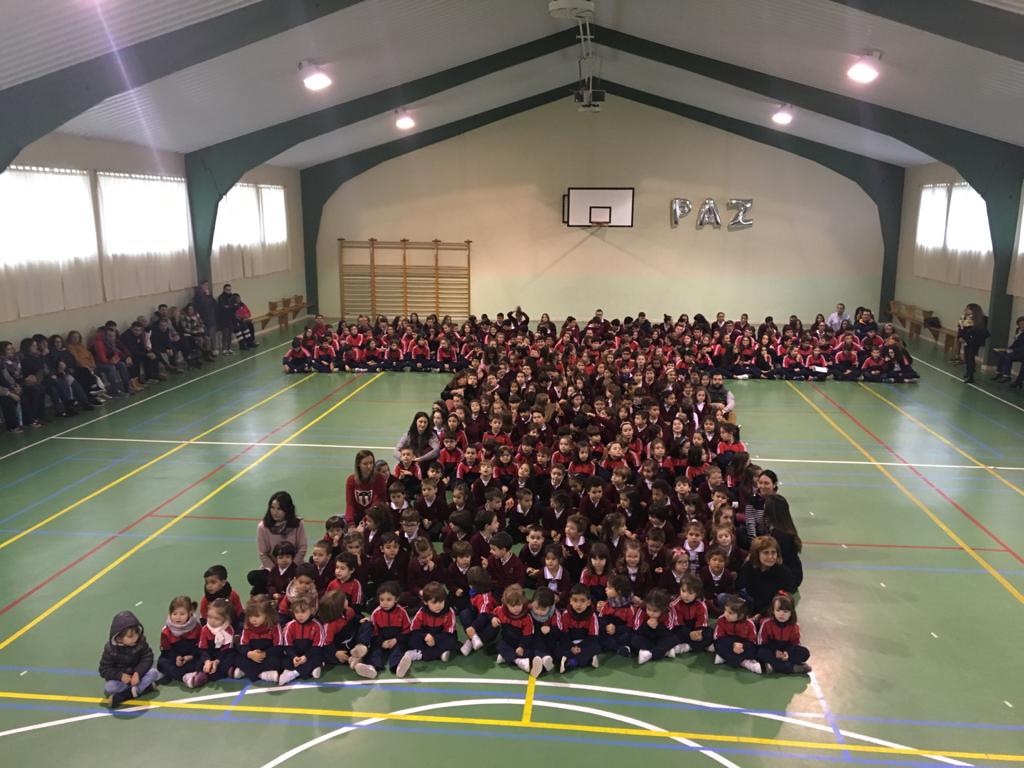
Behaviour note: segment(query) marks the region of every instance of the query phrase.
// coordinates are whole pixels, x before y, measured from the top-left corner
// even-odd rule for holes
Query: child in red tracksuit
[[[498,661],[511,664],[534,677],[538,677],[544,667],[542,657],[533,655],[534,627],[530,612],[526,606],[526,600],[521,585],[511,585],[502,594],[502,604],[496,608],[491,622],[493,627],[500,630],[500,635],[497,640]]]
[[[405,677],[414,662],[423,661],[436,661],[449,662],[452,653],[459,647],[456,635],[455,613],[453,609],[447,606],[447,588],[439,582],[433,581],[424,586],[420,595],[423,605],[413,617],[409,639],[409,650],[405,652],[396,669],[396,676]]]
[[[600,641],[602,651],[628,657],[631,653],[630,643],[637,610],[633,604],[631,584],[627,575],[614,573],[609,576],[606,588],[606,601],[599,605]]]
[[[666,657],[674,658],[675,654],[676,637],[674,631],[673,615],[670,609],[670,598],[664,590],[656,588],[648,591],[642,607],[637,611],[630,646],[633,651],[637,652],[639,665]]]
[[[361,611],[364,602],[362,584],[356,576],[358,565],[356,556],[350,552],[342,552],[335,560],[334,570],[335,578],[326,586],[325,595],[334,591],[340,591],[346,594],[348,605],[355,611]]]
[[[498,604],[491,591],[491,580],[485,569],[479,566],[472,566],[467,573],[470,605],[460,613],[459,618],[468,637],[459,650],[466,656],[492,642],[497,637],[497,628],[493,626],[492,620]]]
[[[283,685],[300,678],[319,678],[323,667],[322,651],[325,641],[324,627],[315,617],[316,606],[315,593],[301,595],[290,602],[292,620],[279,629],[279,644],[282,657],[282,668],[278,682]]]
[[[674,649],[676,654],[706,650],[713,643],[713,632],[708,626],[708,615],[707,606],[702,597],[702,583],[699,577],[691,573],[687,573],[682,576],[679,588],[679,597],[671,603],[678,643]]]
[[[199,687],[209,680],[219,680],[228,677],[235,665],[235,656],[233,648],[232,608],[230,602],[222,598],[217,598],[209,604],[207,612],[207,622],[201,631],[198,643],[202,667],[191,687]]]
[[[312,354],[304,347],[301,339],[297,337],[291,342],[291,348],[284,356],[282,362],[284,373],[309,373],[312,369]]]
[[[157,664],[158,671],[166,678],[182,681],[191,688],[200,663],[198,643],[201,632],[201,627],[195,612],[197,606],[189,596],[178,596],[171,601],[166,622],[160,637],[160,654]]]
[[[757,639],[758,647],[757,656],[765,671],[786,674],[804,674],[811,671],[810,665],[806,663],[810,654],[807,648],[800,645],[800,631],[792,598],[787,593],[774,596],[771,605],[771,616],[762,620]]]
[[[754,624],[747,616],[747,604],[739,595],[732,595],[725,603],[722,616],[716,622],[714,638],[715,664],[728,664],[735,667],[741,667],[757,674],[761,673],[761,665],[756,661],[757,651],[757,639]]]
[[[576,668],[591,666],[596,668],[598,664],[599,642],[599,619],[592,606],[590,588],[583,584],[576,584],[571,588],[569,596],[569,607],[561,613],[560,619],[562,638],[558,650],[558,655],[561,673]]]
[[[353,609],[349,603],[347,593],[339,590],[326,593],[320,604],[318,615],[325,628],[323,659],[326,666],[333,666],[337,664],[346,664],[355,670],[369,650],[372,638],[372,624]]]
[[[411,623],[405,610],[397,604],[401,589],[397,582],[390,581],[382,584],[377,590],[378,607],[371,613],[372,633],[371,651],[366,658],[369,663],[356,665],[355,671],[362,676],[375,677],[378,671],[386,667],[395,672],[405,653],[411,628]]]
[[[561,616],[555,605],[556,599],[555,593],[546,586],[538,586],[535,591],[529,606],[534,625],[534,654],[541,657],[544,670],[551,672],[554,668],[554,659],[562,636],[561,625]]]
[[[253,682],[260,680],[276,684],[279,678],[280,656],[277,645],[278,635],[278,612],[267,595],[259,595],[251,598],[246,605],[244,623],[239,641],[237,665],[234,678],[246,677]]]

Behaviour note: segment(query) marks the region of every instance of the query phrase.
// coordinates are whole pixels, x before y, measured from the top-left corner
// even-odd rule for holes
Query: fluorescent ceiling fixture
[[[779,125],[787,125],[791,123],[793,119],[793,115],[791,107],[788,105],[781,105],[777,111],[772,116],[772,121]]]
[[[299,68],[303,78],[303,82],[306,88],[312,91],[319,91],[324,89],[332,84],[332,80],[321,68],[311,61],[305,60],[300,63]]]
[[[867,84],[873,82],[879,75],[879,71],[878,64],[881,58],[881,51],[870,51],[862,55],[858,59],[847,71],[847,76],[856,82],[863,84]]]
[[[396,119],[395,124],[398,129],[403,130],[409,130],[415,127],[416,123],[412,116],[407,112],[405,110],[396,112]]]

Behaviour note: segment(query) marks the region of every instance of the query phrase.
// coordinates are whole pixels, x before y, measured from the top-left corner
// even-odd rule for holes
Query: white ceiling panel
[[[389,112],[323,135],[297,145],[271,160],[268,164],[304,168],[461,119],[568,84],[574,79],[576,71],[575,54],[564,51],[539,58],[440,93],[427,99],[405,106],[416,121],[416,127],[410,131],[400,131],[395,126],[395,115]],[[566,109],[572,109],[570,90],[565,93]]]
[[[368,0],[317,21],[248,46],[108,100],[61,127],[63,132],[153,145],[162,149],[187,152],[461,64],[550,34],[569,26],[546,15],[546,2],[486,0]],[[334,80],[334,85],[315,93],[302,87],[297,68],[300,59],[316,59]]]
[[[0,0],[0,90],[110,52],[253,3],[258,0]]]

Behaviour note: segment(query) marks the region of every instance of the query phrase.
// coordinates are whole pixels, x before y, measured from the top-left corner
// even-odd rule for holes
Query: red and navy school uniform
[[[420,371],[435,369],[435,363],[430,358],[430,348],[426,341],[422,341],[408,346],[404,359],[406,362],[411,364],[412,369]]]
[[[592,573],[589,567],[585,568],[580,578],[580,583],[588,587],[592,601],[596,604],[597,602],[606,600],[607,596],[605,590],[608,580],[607,567],[606,563],[606,573],[600,575]]]
[[[810,654],[808,649],[801,645],[799,625],[792,619],[787,624],[781,624],[773,617],[767,617],[761,623],[757,638],[757,660],[764,664],[770,664],[774,671],[785,674],[792,674],[794,665],[807,663]],[[787,660],[779,659],[776,654],[779,650],[787,654]]]
[[[316,570],[316,574],[314,577],[314,581],[317,591],[318,597],[322,597],[325,593],[330,582],[334,580],[335,568],[335,561],[331,557],[322,568],[318,566],[310,559],[310,564],[312,564]]]
[[[475,461],[471,464],[466,461],[464,456],[457,466],[456,471],[456,477],[464,481],[472,486],[480,478],[479,465],[479,461]]]
[[[208,661],[217,661],[218,665],[215,671],[208,674],[210,680],[217,680],[227,678],[236,663],[236,657],[233,647],[234,630],[230,625],[226,625],[216,632],[207,625],[201,629],[198,644],[200,657],[203,664]]]
[[[859,365],[859,356],[856,348],[852,348],[848,350],[844,348],[840,348],[834,355],[834,361],[831,367],[831,373],[836,380],[855,380],[860,376]]]
[[[642,599],[646,596],[647,592],[656,585],[656,578],[650,568],[640,567],[634,570],[627,566],[621,571],[630,581],[631,587],[633,595]]]
[[[492,475],[491,481],[485,482],[479,476],[472,484],[470,488],[470,501],[472,505],[478,508],[482,508],[485,503],[485,495],[488,490],[492,488],[496,488],[501,489],[502,483],[498,478]],[[503,513],[499,513],[499,517],[503,518]]]
[[[508,513],[507,522],[507,531],[512,537],[514,542],[521,542],[525,541],[527,530],[529,526],[540,523],[540,514],[536,504],[532,505],[529,510],[523,510],[520,504],[517,503]]]
[[[407,612],[396,604],[393,608],[386,610],[379,606],[371,613],[372,635],[371,651],[367,657],[368,663],[380,670],[387,666],[393,673],[407,648],[408,637],[411,630],[411,624]],[[398,640],[391,649],[384,648],[382,644],[390,640]]]
[[[353,576],[343,582],[338,579],[333,579],[326,588],[325,593],[336,591],[341,591],[346,594],[348,606],[352,607],[355,611],[361,611],[364,603],[364,596],[361,581]]]
[[[287,568],[283,570],[275,564],[269,569],[267,580],[267,593],[272,597],[276,595],[283,596],[286,594],[288,585],[294,577],[297,565],[293,562]]]
[[[283,357],[283,364],[287,369],[287,373],[306,373],[311,371],[313,362],[311,353],[304,346],[300,346],[289,349]]]
[[[803,363],[806,369],[808,377],[818,381],[825,381],[828,375],[829,363],[823,354],[814,355],[813,353],[805,357]],[[814,368],[820,368],[825,369],[824,373],[819,371],[811,370]]]
[[[281,663],[281,657],[277,643],[278,639],[278,627],[265,624],[255,628],[246,621],[240,635],[236,664],[241,668],[247,678],[252,682],[258,681],[262,672],[279,671]],[[249,657],[249,652],[258,651],[265,654],[263,661],[257,661]]]
[[[441,448],[437,461],[441,464],[443,476],[450,480],[455,478],[460,464],[463,462],[464,455],[462,450],[457,446],[453,451],[449,451],[445,448]]]
[[[880,381],[885,373],[888,366],[887,361],[882,357],[876,357],[870,356],[865,359],[861,365],[861,373],[865,381]]]
[[[735,573],[727,566],[717,577],[706,564],[699,573],[703,586],[703,592],[709,615],[717,617],[721,614],[724,597],[736,593],[736,584]],[[737,551],[739,547],[733,547],[733,552]]]
[[[673,617],[678,644],[686,644],[690,646],[691,651],[702,651],[709,647],[713,641],[713,631],[708,625],[708,611],[704,600],[696,599],[687,604],[681,597],[673,601],[670,607]],[[699,637],[694,638],[691,633],[699,633]]]
[[[529,545],[525,544],[518,553],[519,558],[527,572],[525,579],[524,586],[531,589],[535,589],[538,584],[538,579],[528,574],[529,569],[534,569],[540,572],[544,567],[544,551],[545,547],[543,545],[535,552],[531,550]]]
[[[223,587],[215,593],[209,593],[204,588],[204,594],[200,601],[199,612],[201,623],[205,623],[209,605],[213,600],[223,598],[230,602],[232,610],[232,615],[236,620],[234,624],[240,627],[244,611],[240,598],[237,592],[231,587],[230,582],[225,582]]]
[[[453,653],[458,649],[459,645],[456,635],[455,613],[452,608],[445,608],[438,612],[430,611],[425,605],[420,608],[412,619],[408,647],[421,653],[423,661],[433,661],[440,660],[443,653]],[[434,640],[434,645],[427,645],[426,638],[429,634]]]
[[[374,594],[380,585],[389,581],[395,581],[403,586],[407,577],[409,558],[405,551],[400,550],[394,559],[389,560],[382,554],[371,559],[369,569],[369,583],[368,588],[369,594]]]
[[[503,604],[496,607],[493,616],[500,624],[500,633],[496,641],[496,648],[498,653],[507,664],[514,665],[518,659],[529,659],[533,657],[534,625],[529,609],[524,605],[518,614],[512,614]],[[524,652],[521,656],[516,653],[516,648],[522,648]]]
[[[599,618],[591,606],[579,614],[571,608],[561,611],[560,621],[562,636],[558,649],[557,658],[564,660],[566,670],[590,666],[595,655],[600,652],[599,631]]]
[[[469,598],[468,569],[462,570],[456,562],[452,561],[448,566],[445,573],[445,582],[448,588],[449,596],[449,603],[458,614],[469,606]]]
[[[179,681],[188,673],[198,671],[200,667],[200,656],[198,644],[202,628],[197,621],[194,626],[186,632],[176,635],[165,624],[160,637],[160,653],[157,663],[158,671],[164,676]],[[189,656],[192,658],[181,666],[177,666],[177,658]]]
[[[558,648],[562,638],[561,621],[561,614],[557,607],[552,606],[549,613],[539,615],[531,604],[528,608],[534,624],[534,656],[551,656],[553,660],[557,657]]]
[[[589,561],[590,543],[581,535],[577,541],[570,541],[567,537],[563,537],[562,543],[563,555],[563,566],[568,572],[570,580],[574,583],[579,581],[583,571]]]
[[[313,356],[313,369],[318,372],[331,372],[335,362],[336,352],[332,344],[325,340],[316,346]]]
[[[650,618],[645,605],[637,610],[634,622],[630,646],[633,653],[637,653],[641,650],[650,651],[654,660],[662,659],[677,643],[673,613],[671,609],[664,611],[657,620],[656,625],[652,628],[649,623]]]
[[[422,564],[418,558],[409,558],[406,575],[399,601],[402,605],[411,611],[420,606],[420,593],[427,584],[434,581],[444,584],[446,575],[445,569],[438,563],[436,558],[431,560],[429,564]]]
[[[596,473],[596,464],[592,461],[580,462],[571,460],[567,467],[567,473],[583,482]]]
[[[328,665],[334,665],[339,663],[337,653],[343,651],[350,654],[356,646],[362,645],[368,649],[372,641],[372,622],[363,619],[359,613],[348,606],[343,616],[328,623],[324,626],[325,636],[323,654],[323,660]]]
[[[497,629],[493,627],[491,622],[495,610],[499,607],[499,603],[489,591],[478,593],[470,588],[469,593],[469,605],[459,613],[459,619],[465,629],[473,628],[484,644],[492,642],[497,635]]]
[[[753,622],[748,618],[733,622],[728,622],[724,616],[717,619],[714,634],[714,646],[716,654],[724,659],[726,663],[734,667],[740,667],[743,661],[756,659],[757,653],[757,633]],[[734,643],[740,643],[742,647],[741,653],[736,653],[734,649]]]
[[[602,606],[599,616],[599,641],[603,652],[615,653],[625,656],[631,655],[630,643],[635,622],[637,610],[630,598],[618,598],[614,606],[610,600]],[[614,628],[610,633],[608,627]]]
[[[525,582],[525,567],[517,555],[511,553],[504,562],[493,556],[488,557],[486,568],[492,583],[492,593],[499,599],[507,587],[516,584],[523,586]]]
[[[322,652],[325,642],[325,631],[323,625],[316,619],[312,617],[303,623],[294,618],[280,628],[278,641],[282,655],[281,664],[283,670],[295,670],[304,679],[312,676],[314,671],[323,665]],[[296,657],[305,657],[305,661],[297,665],[293,662]]]

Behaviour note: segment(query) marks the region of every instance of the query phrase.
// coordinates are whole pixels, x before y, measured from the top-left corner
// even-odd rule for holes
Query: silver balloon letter
[[[702,229],[705,224],[711,224],[715,229],[720,228],[721,224],[721,217],[716,203],[714,199],[708,198],[703,201],[698,212],[697,223],[697,229]]]
[[[692,205],[691,201],[685,198],[676,198],[671,200],[670,207],[670,222],[672,228],[677,228],[681,219],[688,215],[692,210]]]
[[[728,209],[734,209],[736,212],[728,225],[728,230],[736,230],[750,228],[753,224],[753,220],[747,217],[753,205],[753,198],[739,198],[729,200],[727,205]]]

